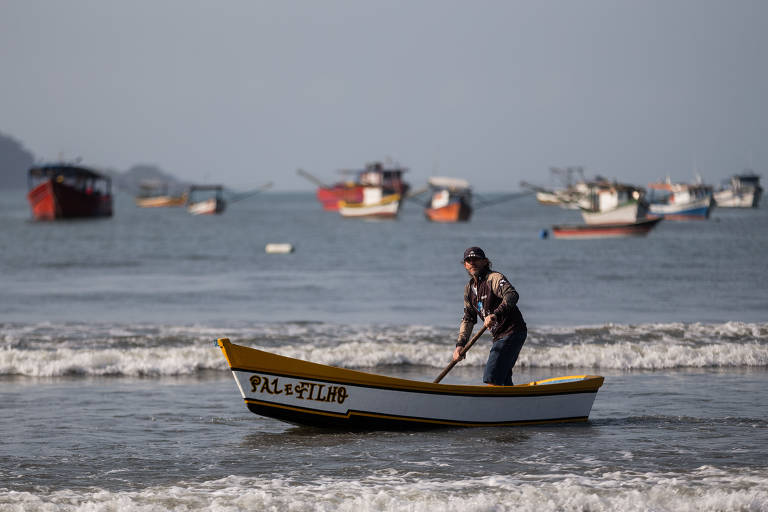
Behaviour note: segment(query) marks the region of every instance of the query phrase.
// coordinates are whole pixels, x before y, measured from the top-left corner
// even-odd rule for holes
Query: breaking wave
[[[217,337],[228,337],[235,343],[271,351],[291,357],[347,368],[373,368],[387,366],[411,366],[444,367],[452,351],[456,329],[443,327],[410,325],[343,325],[309,322],[295,322],[284,324],[256,324],[224,327],[192,325],[186,326],[51,323],[29,324],[0,324],[0,375],[51,376],[160,376],[189,375],[205,371],[225,371],[226,364],[214,342]],[[646,370],[680,368],[735,368],[768,367],[768,323],[727,322],[719,324],[685,323],[559,327],[532,327],[517,367]],[[480,366],[485,364],[487,337],[469,352],[465,365]]]
[[[110,491],[99,488],[28,492],[6,492],[0,488],[0,508],[11,510],[59,510],[67,512],[111,510],[132,511],[162,510],[179,511],[195,510],[214,511],[245,510],[340,511],[379,511],[406,510],[415,512],[436,510],[455,511],[504,511],[509,510],[539,512],[570,510],[608,511],[674,510],[678,511],[763,510],[768,506],[768,476],[764,469],[755,470],[746,468],[730,471],[703,465],[690,473],[672,473],[615,471],[591,474],[499,475],[450,481],[424,478],[420,474],[381,470],[361,480],[327,478],[307,483],[283,477],[265,478],[234,476],[197,483],[180,482],[171,486],[158,486],[128,491]]]

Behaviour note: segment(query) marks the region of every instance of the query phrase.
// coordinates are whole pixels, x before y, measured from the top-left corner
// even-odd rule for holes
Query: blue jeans
[[[497,385],[513,385],[512,378],[512,370],[517,360],[521,349],[527,337],[527,331],[521,331],[523,332],[513,333],[506,337],[493,342],[486,365],[483,380],[484,383]]]

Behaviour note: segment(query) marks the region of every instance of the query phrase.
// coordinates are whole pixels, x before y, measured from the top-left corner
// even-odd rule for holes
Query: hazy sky
[[[181,178],[247,188],[273,180],[277,189],[312,189],[312,185],[295,173],[300,167],[328,181],[338,178],[336,169],[361,167],[365,162],[389,158],[411,169],[410,180],[418,187],[432,174],[467,177],[478,190],[518,190],[520,180],[548,184],[550,166],[580,165],[594,173],[640,184],[668,175],[677,180],[692,180],[697,170],[711,184],[750,166],[765,176],[768,163],[768,0],[685,0],[375,1],[0,0],[0,132],[17,138],[41,160],[82,157],[86,165],[123,170],[140,163],[154,164]]]

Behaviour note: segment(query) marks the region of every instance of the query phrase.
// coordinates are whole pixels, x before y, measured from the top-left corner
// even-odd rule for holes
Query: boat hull
[[[738,208],[757,208],[762,194],[762,190],[757,190],[753,189],[742,191],[736,191],[729,189],[717,192],[716,192],[714,196],[717,207]]]
[[[604,211],[591,211],[582,209],[582,216],[586,224],[594,225],[601,224],[619,224],[623,223],[627,224],[636,222],[640,219],[644,218],[647,212],[647,204],[639,201],[630,201],[610,210]]]
[[[449,223],[454,222],[463,222],[468,221],[471,216],[472,210],[470,206],[463,201],[457,201],[453,201],[447,205],[439,208],[425,208],[425,215],[428,220],[435,222],[445,222]]]
[[[59,183],[55,180],[49,179],[40,183],[29,191],[27,197],[35,220],[51,220],[71,218],[102,217],[111,217],[113,212],[111,195],[95,192],[90,193],[70,186],[65,183]]]
[[[608,224],[592,225],[558,225],[552,226],[552,233],[555,238],[568,239],[619,238],[645,236],[663,219],[659,217],[631,223]]]
[[[182,206],[187,202],[187,198],[183,196],[176,197],[168,196],[156,196],[152,197],[139,197],[135,198],[135,202],[138,207],[146,208],[169,207],[175,207]]]
[[[340,201],[338,211],[343,217],[356,218],[394,218],[398,215],[400,203],[400,194],[394,194],[385,197],[379,202],[371,204],[359,203],[348,203],[344,201]]]
[[[663,217],[670,220],[703,220],[709,218],[711,211],[713,202],[711,197],[707,197],[699,200],[692,201],[682,204],[654,203],[650,203],[649,210],[651,215]]]
[[[223,200],[216,198],[211,198],[209,199],[192,203],[187,206],[188,212],[194,215],[210,215],[222,213],[225,209],[225,203]]]
[[[418,429],[448,426],[496,426],[562,422],[586,421],[603,378],[599,376],[572,376],[516,386],[461,386],[415,381],[377,375],[302,361],[232,344],[225,337],[217,341],[227,360],[241,394],[249,410],[257,414],[296,424],[351,429]]]
[[[341,184],[328,187],[319,187],[316,192],[317,199],[321,204],[324,210],[335,211],[339,210],[339,202],[342,201],[349,203],[358,203],[363,201],[363,187],[358,185],[351,185]]]

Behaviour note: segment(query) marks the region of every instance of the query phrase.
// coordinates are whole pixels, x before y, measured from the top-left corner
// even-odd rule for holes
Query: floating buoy
[[[294,249],[293,245],[289,243],[268,243],[265,247],[265,252],[271,254],[282,254],[293,253]]]
[[[541,229],[539,233],[540,240],[541,239],[547,239],[549,235],[549,233],[547,229]]]

